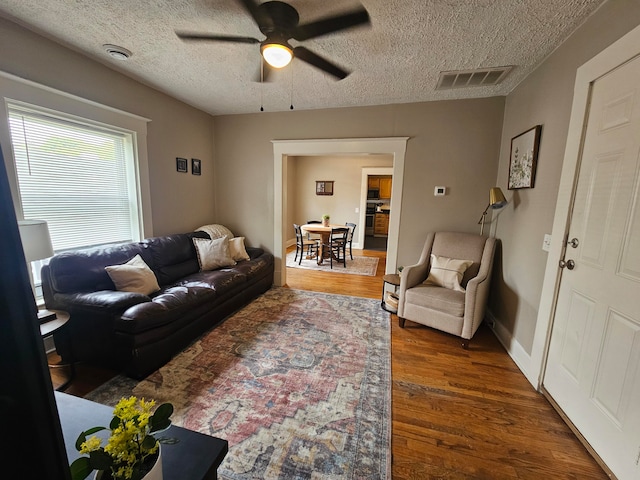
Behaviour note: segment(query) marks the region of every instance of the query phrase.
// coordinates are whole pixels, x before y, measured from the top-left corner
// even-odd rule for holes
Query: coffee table
[[[228,441],[173,425],[161,435],[177,439],[177,443],[163,446],[162,455],[163,480],[216,480],[218,467],[228,452]],[[63,433],[69,464],[81,456],[75,447],[75,442],[81,432],[95,426],[108,426],[112,418],[113,408],[60,392],[54,392]]]

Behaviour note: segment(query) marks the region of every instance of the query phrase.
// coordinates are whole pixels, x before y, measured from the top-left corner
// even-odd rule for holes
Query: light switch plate
[[[552,238],[550,234],[545,234],[544,237],[542,249],[545,251],[549,252],[550,251],[551,243],[551,238]]]
[[[434,196],[444,196],[446,193],[446,187],[442,186],[436,186],[434,190]]]

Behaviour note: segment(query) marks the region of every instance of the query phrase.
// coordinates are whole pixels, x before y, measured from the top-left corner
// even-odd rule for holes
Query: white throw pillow
[[[434,285],[458,291],[464,292],[465,290],[460,283],[466,270],[473,264],[474,261],[453,259],[447,257],[431,254],[431,267],[428,277],[424,283]]]
[[[235,260],[230,256],[229,241],[228,237],[224,237],[211,240],[207,239],[197,238],[192,238],[196,250],[201,272],[211,270],[223,267],[232,266],[236,264]]]
[[[147,295],[160,290],[155,274],[138,254],[130,260],[124,264],[104,267],[118,291],[132,292]]]
[[[231,257],[236,261],[244,260],[248,260],[251,258],[246,251],[245,245],[244,243],[245,237],[236,237],[229,240],[229,246]]]

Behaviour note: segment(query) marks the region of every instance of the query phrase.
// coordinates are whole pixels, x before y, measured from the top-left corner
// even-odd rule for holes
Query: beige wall
[[[504,98],[497,98],[322,110],[223,116],[215,117],[216,199],[219,220],[247,237],[250,244],[263,246],[273,252],[273,180],[274,165],[272,140],[409,136],[406,153],[401,225],[399,235],[399,264],[407,265],[417,260],[427,233],[432,230],[480,231],[476,223],[488,200],[488,192],[496,179],[504,102]],[[448,194],[444,197],[433,197],[433,190],[436,185],[448,186]]]
[[[215,220],[213,147],[212,120],[209,115],[120,74],[75,52],[47,40],[4,19],[0,19],[0,70],[96,102],[150,119],[147,138],[153,234],[158,235],[188,231]],[[198,158],[202,160],[202,176],[187,174],[176,172],[175,157]],[[0,138],[8,138],[8,132],[0,132]],[[9,150],[3,146],[3,151],[8,158]],[[0,96],[6,95],[0,90]]]
[[[640,2],[631,0],[613,0],[603,6],[532,74],[507,97],[497,184],[502,187],[509,202],[508,206],[501,211],[496,222],[496,235],[502,241],[502,250],[490,300],[490,310],[507,333],[526,353],[530,355],[535,331],[547,253],[541,249],[544,233],[551,233],[571,109],[575,76],[577,68],[640,23]],[[540,152],[534,188],[507,191],[507,180],[511,138],[538,124],[542,125]]]
[[[393,167],[393,161],[391,157],[382,155],[370,156],[346,156],[337,156],[293,157],[296,169],[294,173],[290,171],[288,178],[293,177],[296,187],[293,223],[302,224],[311,219],[320,220],[324,213],[331,215],[331,223],[342,224],[348,222],[355,223],[358,227],[360,215],[355,210],[360,207],[362,176],[362,169],[366,167]],[[328,196],[319,196],[315,194],[315,180],[334,180],[334,195]],[[293,229],[291,228],[289,237],[293,239]]]

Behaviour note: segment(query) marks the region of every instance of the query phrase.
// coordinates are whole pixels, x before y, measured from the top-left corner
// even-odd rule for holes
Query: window
[[[138,240],[141,236],[139,200],[137,195],[134,143],[134,132],[80,120],[50,111],[9,101],[8,108],[10,130],[24,219],[42,219],[48,222],[53,247],[56,252],[84,247]]]

